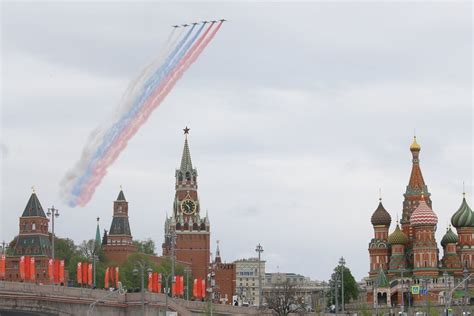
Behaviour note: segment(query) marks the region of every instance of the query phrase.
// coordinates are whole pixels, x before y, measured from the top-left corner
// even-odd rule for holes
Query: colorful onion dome
[[[377,208],[373,214],[371,218],[371,222],[373,226],[383,225],[386,226],[390,226],[391,222],[391,218],[390,214],[386,211],[382,204],[381,199]]]
[[[393,233],[392,233],[388,236],[388,240],[390,244],[395,245],[404,245],[408,243],[409,241],[408,236],[402,231],[397,222],[397,225]]]
[[[436,225],[438,221],[438,217],[437,216],[433,211],[426,203],[424,199],[422,199],[419,204],[418,206],[413,212],[410,219],[410,222],[412,226],[432,226]]]
[[[463,200],[461,205],[456,213],[452,216],[451,221],[452,225],[457,228],[464,227],[474,227],[474,214],[473,212],[467,203],[465,197],[463,197]]]
[[[448,244],[453,243],[457,243],[459,240],[458,236],[452,231],[451,227],[450,226],[447,230],[446,234],[443,237],[441,241],[441,245],[444,247]]]
[[[410,150],[413,151],[419,151],[421,150],[421,146],[417,143],[416,138],[416,136],[414,136],[414,138],[413,142],[410,147]]]

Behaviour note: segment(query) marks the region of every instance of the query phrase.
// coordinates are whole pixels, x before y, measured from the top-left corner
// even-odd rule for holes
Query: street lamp
[[[176,236],[176,232],[174,229],[172,232],[168,231],[165,236],[170,243],[171,251],[171,274],[173,277],[173,281],[174,283],[175,267],[175,248]]]
[[[59,217],[59,210],[54,207],[54,205],[50,208],[48,208],[47,215],[49,217],[51,217],[52,225],[52,259],[54,263],[55,257],[55,249],[54,245],[55,239],[55,227],[54,222],[55,224],[55,218]]]
[[[444,271],[443,275],[445,286],[445,296],[444,294],[445,300],[445,315],[448,316],[448,279],[449,275],[447,271]]]
[[[187,265],[184,269],[184,271],[186,275],[186,300],[189,300],[189,275],[192,271]]]
[[[404,272],[406,272],[406,269],[403,267],[400,268],[401,278],[402,285],[401,288],[402,292],[401,299],[401,309],[402,315],[404,312],[404,298],[405,282],[403,276]]]
[[[463,276],[465,280],[464,283],[464,304],[466,307],[468,300],[468,290],[469,276],[469,272],[467,269],[467,264],[466,264],[463,271]]]
[[[94,241],[93,258],[93,288],[96,288],[96,261],[98,260],[97,251],[100,246],[96,244],[96,240]],[[99,228],[99,222],[100,218],[98,216],[97,218],[97,231]]]
[[[344,266],[346,262],[344,258],[342,256],[339,261],[339,263],[341,270],[341,296],[342,304],[341,302],[342,308],[342,313],[345,313],[344,300]]]
[[[0,251],[1,250],[3,255],[7,254],[6,253],[6,250],[9,248],[8,243],[7,243],[4,241],[2,241],[2,246],[0,247]]]
[[[144,289],[144,278],[145,268],[148,273],[152,273],[152,269],[151,269],[146,261],[138,261],[135,263],[136,265],[132,271],[134,276],[137,276],[139,271],[140,271],[141,277],[141,295],[142,315],[144,316],[145,314],[145,308]],[[137,265],[138,267],[140,270],[137,269]]]
[[[261,274],[261,253],[264,251],[262,246],[261,246],[259,242],[255,250],[258,254],[258,271],[259,289],[259,298],[258,307],[261,308],[262,304],[262,293]]]
[[[168,312],[169,308],[168,302],[168,298],[170,290],[169,282],[171,277],[173,277],[172,279],[172,283],[175,283],[175,280],[172,274],[168,274],[170,275],[165,276],[166,286],[166,290],[165,288],[166,293],[165,294],[166,313]]]

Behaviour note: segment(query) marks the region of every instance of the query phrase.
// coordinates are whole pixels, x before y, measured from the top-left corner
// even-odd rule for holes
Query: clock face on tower
[[[196,204],[193,200],[189,199],[186,199],[181,202],[181,209],[184,214],[189,215],[193,214],[196,210]]]

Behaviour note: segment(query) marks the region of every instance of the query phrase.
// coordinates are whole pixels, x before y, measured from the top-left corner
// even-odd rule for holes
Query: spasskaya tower
[[[166,217],[165,226],[165,241],[163,244],[163,255],[167,256],[171,255],[172,236],[175,235],[175,246],[174,248],[176,260],[189,263],[192,269],[192,273],[194,277],[206,280],[210,259],[210,225],[207,212],[205,216],[201,216],[201,205],[198,197],[197,170],[193,167],[189,147],[188,138],[190,129],[186,127],[184,130],[185,141],[180,166],[175,172],[175,195],[171,218]]]

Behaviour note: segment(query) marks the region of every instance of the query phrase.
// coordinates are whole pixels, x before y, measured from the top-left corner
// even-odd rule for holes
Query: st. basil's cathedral
[[[425,182],[421,171],[419,158],[421,147],[417,142],[415,137],[410,147],[412,158],[412,169],[408,185],[404,196],[402,216],[400,223],[396,223],[395,229],[389,235],[389,230],[392,219],[380,200],[378,207],[372,215],[371,220],[374,230],[374,235],[369,244],[370,266],[369,276],[367,284],[367,302],[372,306],[406,306],[415,305],[420,301],[430,300],[434,303],[444,304],[448,296],[449,288],[453,288],[461,282],[467,274],[474,273],[474,214],[467,203],[464,192],[460,208],[451,216],[451,225],[456,228],[457,235],[453,230],[450,225],[441,241],[444,256],[440,258],[438,245],[435,238],[438,221],[438,217],[432,207],[431,195]],[[469,300],[468,292],[462,293],[463,299]],[[466,286],[459,286],[462,291]],[[423,291],[419,292],[420,287]]]

